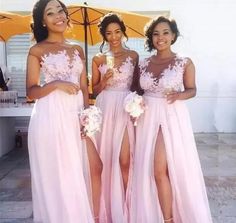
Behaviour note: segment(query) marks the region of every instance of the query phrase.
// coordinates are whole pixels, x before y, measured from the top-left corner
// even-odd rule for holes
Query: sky
[[[120,0],[119,1],[115,0],[87,0],[88,5],[95,6],[108,7],[112,7],[122,9],[129,9],[129,11],[141,11],[150,10],[152,11],[163,10],[169,6],[167,5],[177,4],[181,3],[188,2],[187,0],[174,0],[170,1],[160,0],[149,0],[147,5],[145,0],[136,0],[134,5],[134,1]],[[36,0],[0,0],[0,10],[9,11],[31,11]],[[67,5],[76,4],[80,4],[84,2],[84,1],[67,0],[63,0],[63,2]]]

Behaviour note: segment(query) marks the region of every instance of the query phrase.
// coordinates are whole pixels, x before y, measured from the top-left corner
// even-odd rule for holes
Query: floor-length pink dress
[[[129,184],[125,194],[124,189],[119,160],[122,142],[125,130],[127,128],[130,147],[130,154],[131,162],[130,160],[129,182],[130,182],[132,175],[132,162],[134,143],[134,132],[133,125],[128,115],[125,111],[123,105],[124,99],[129,92],[133,76],[134,68],[134,61],[130,56],[126,56],[121,63],[113,68],[114,72],[113,76],[107,83],[106,88],[96,97],[96,106],[101,108],[103,115],[103,122],[101,131],[97,136],[97,143],[101,159],[103,163],[102,184],[102,189],[105,200],[107,219],[108,223],[127,223],[128,221],[129,197],[130,193]],[[99,70],[102,76],[105,74],[108,68],[106,64],[99,65]]]
[[[37,100],[33,109],[29,126],[28,142],[32,183],[33,208],[34,222],[37,223],[94,223],[92,211],[91,196],[90,179],[87,152],[85,141],[81,139],[80,126],[78,117],[78,113],[83,106],[83,96],[81,91],[76,95],[71,95],[59,90],[55,90],[48,95]],[[84,66],[77,50],[73,48],[65,48],[52,45],[46,48],[44,53],[38,58],[41,62],[41,72],[46,83],[58,80],[67,81],[79,84],[80,79],[80,75]]]
[[[212,221],[202,172],[192,129],[188,110],[183,100],[177,100],[172,104],[168,104],[165,96],[165,92],[171,89],[180,92],[183,88],[183,75],[188,59],[176,55],[172,63],[160,72],[160,75],[156,76],[155,71],[159,69],[158,64],[154,64],[149,57],[140,63],[140,83],[145,92],[143,96],[147,107],[145,113],[139,118],[136,130],[136,145],[135,150],[134,173],[133,179],[131,209],[131,223],[164,223],[163,218],[158,197],[154,174],[154,157],[155,147],[158,131],[162,130],[165,146],[169,175],[173,196],[173,213],[174,223],[211,223]]]

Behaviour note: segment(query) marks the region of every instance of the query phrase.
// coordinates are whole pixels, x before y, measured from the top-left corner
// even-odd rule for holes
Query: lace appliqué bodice
[[[56,53],[52,53],[46,54],[42,56],[41,67],[41,71],[44,76],[46,84],[47,83],[57,80],[70,81],[68,82],[78,83],[83,69],[83,64],[81,59],[77,50],[74,50],[72,57],[73,58],[70,58],[66,50],[61,50],[63,51],[59,51]]]
[[[107,81],[107,84],[105,88],[107,90],[127,90],[130,88],[132,81],[134,69],[134,65],[131,57],[127,57],[125,61],[118,67],[114,67],[113,69],[114,73],[112,77]],[[108,68],[106,64],[103,64],[98,67],[102,77],[106,72]]]
[[[187,58],[180,57],[176,57],[174,62],[173,65],[169,65],[167,68],[162,71],[158,78],[157,77],[156,78],[154,73],[149,71],[149,67],[150,59],[148,58],[140,62],[139,66],[140,68],[140,82],[141,88],[146,92],[144,93],[159,94],[164,94],[167,92],[171,91],[175,91],[179,92],[182,91],[183,87],[183,77],[185,66],[187,62]]]

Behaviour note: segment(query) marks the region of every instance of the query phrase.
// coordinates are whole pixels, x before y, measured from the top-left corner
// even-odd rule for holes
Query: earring
[[[125,43],[127,42],[127,38],[126,37],[122,37],[122,42]]]
[[[109,51],[110,50],[110,46],[108,42],[107,42],[105,39],[104,44],[105,51]]]
[[[46,27],[46,24],[43,24],[43,27]]]

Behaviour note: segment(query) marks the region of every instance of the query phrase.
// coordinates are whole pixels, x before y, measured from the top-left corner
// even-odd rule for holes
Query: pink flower
[[[79,114],[80,124],[81,124],[83,128],[82,129],[84,135],[90,136],[94,135],[97,131],[100,131],[100,127],[102,122],[102,115],[101,111],[98,107],[94,106],[90,106],[89,108],[81,110],[81,111]]]
[[[81,115],[80,118],[80,122],[82,126],[86,126],[89,122],[89,117],[85,115]]]

